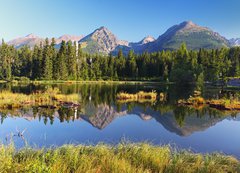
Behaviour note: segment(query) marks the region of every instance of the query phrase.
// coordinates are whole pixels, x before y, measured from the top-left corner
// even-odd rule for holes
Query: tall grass
[[[79,101],[79,97],[78,94],[73,94],[67,95],[61,94],[58,88],[48,88],[44,91],[40,91],[27,95],[28,94],[15,93],[8,91],[1,91],[0,94],[0,108],[15,108],[22,107],[28,105],[56,105],[60,103],[58,102],[73,102],[77,103]]]
[[[130,94],[125,92],[121,92],[116,95],[118,96],[116,96],[118,101],[123,102],[152,102],[156,100],[157,98],[157,93],[155,91],[149,92],[139,91],[138,93],[134,94]]]
[[[40,149],[25,148],[18,151],[15,149],[13,145],[0,145],[0,172],[35,172],[42,173],[40,172],[49,173],[81,173],[92,172],[113,173],[111,172],[121,173],[130,172],[128,173],[143,172],[170,172],[177,173],[206,172],[216,173],[227,172],[240,172],[240,162],[236,159],[230,156],[226,156],[218,154],[208,154],[206,155],[196,154],[186,151],[176,151],[168,146],[154,146],[143,143],[141,144],[120,144],[116,146],[112,146],[101,144],[94,146],[87,146],[81,145],[77,146],[71,145],[66,145],[58,148]]]

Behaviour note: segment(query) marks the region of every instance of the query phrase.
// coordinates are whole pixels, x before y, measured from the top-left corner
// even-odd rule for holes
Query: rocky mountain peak
[[[95,30],[92,34],[92,36],[97,36],[95,35],[99,36],[98,35],[102,36],[106,35],[104,36],[111,36],[115,37],[115,35],[109,30],[107,29],[109,28],[107,28],[103,26]]]
[[[149,35],[150,36],[143,37],[145,38],[138,43],[142,44],[147,44],[147,43],[155,41],[155,38]]]
[[[95,30],[104,31],[109,31],[108,28],[104,27],[106,26],[102,26],[97,29]]]
[[[78,42],[80,43],[82,48],[87,50],[87,51],[91,53],[94,52],[98,52],[107,54],[114,50],[118,45],[119,41],[115,35],[109,30],[105,27],[101,27],[97,29],[92,33],[85,37],[81,40]]]
[[[55,39],[56,44],[60,44],[63,40],[67,42],[71,40],[72,42],[76,41],[80,44],[83,51],[90,53],[94,53],[107,54],[117,52],[120,48],[127,54],[129,50],[133,50],[137,53],[142,53],[146,51],[151,52],[162,50],[177,50],[184,41],[188,48],[192,50],[197,50],[200,48],[210,49],[214,49],[223,47],[236,46],[240,46],[240,39],[236,39],[228,40],[220,35],[209,28],[200,26],[196,24],[191,21],[185,21],[181,23],[176,25],[175,25],[170,28],[163,34],[159,36],[156,40],[152,36],[148,36],[138,42],[130,42],[118,39],[109,29],[104,26],[100,27],[90,34],[84,37],[82,35],[78,36],[69,35],[67,34]],[[8,42],[8,44],[14,45],[17,49],[25,45],[32,47],[37,44],[44,42],[44,38],[40,38],[34,34],[30,34],[24,37],[17,38]]]
[[[185,31],[193,32],[197,32],[206,30],[210,30],[208,28],[204,27],[202,27],[196,24],[191,21],[185,21],[183,22],[178,25],[176,25],[176,28],[181,32],[187,32]]]
[[[191,21],[185,21],[180,24],[181,25],[182,25],[186,27],[196,27],[197,25]]]
[[[185,21],[168,29],[165,33],[158,38],[155,45],[149,50],[152,51],[156,51],[157,49],[161,50],[165,49],[174,50],[178,49],[183,42],[185,42],[188,48],[194,50],[196,50],[200,48],[211,49],[215,48],[213,49],[224,47],[228,47],[228,40],[216,32],[215,32],[210,29],[209,28],[200,26],[190,21]]]
[[[32,33],[25,36],[25,37],[30,39],[39,38],[39,37],[35,35]]]
[[[78,36],[66,34],[64,35],[63,35],[56,39],[56,44],[59,44],[63,41],[67,42],[70,41],[74,42],[75,40],[77,42],[81,40],[84,36],[82,35]]]

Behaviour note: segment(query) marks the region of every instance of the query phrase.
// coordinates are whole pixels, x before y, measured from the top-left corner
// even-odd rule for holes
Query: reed
[[[134,94],[130,94],[125,92],[121,92],[117,94],[117,100],[120,102],[153,102],[157,99],[157,95],[156,91],[149,92],[139,91],[138,93]]]
[[[216,108],[222,110],[236,111],[240,111],[240,101],[239,101],[235,99],[214,99],[212,100],[208,100],[207,103],[210,107]]]
[[[214,99],[206,100],[203,98],[199,96],[195,97],[190,97],[190,98],[186,100],[180,99],[182,100],[178,100],[178,105],[188,106],[193,107],[197,109],[203,108],[204,106],[208,106],[212,108],[219,109],[217,110],[230,111],[240,111],[240,101],[236,99]]]
[[[27,94],[15,93],[8,91],[1,91],[0,94],[0,108],[17,108],[27,106],[49,105],[57,105],[62,102],[72,102],[77,103],[79,102],[79,98],[78,94],[73,94],[67,95],[61,94],[58,88],[49,88],[44,91],[38,91],[28,95]]]

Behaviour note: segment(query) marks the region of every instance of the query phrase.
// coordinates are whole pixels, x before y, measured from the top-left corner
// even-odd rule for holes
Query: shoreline
[[[28,81],[24,82],[18,81],[13,81],[9,82],[5,81],[0,81],[0,85],[2,83],[21,84],[150,84],[163,85],[167,85],[174,84],[174,82],[155,81],[143,81],[139,80],[135,81],[131,80],[127,81],[129,80],[123,81],[125,80],[119,81],[115,81],[99,80],[95,80],[79,81],[71,80],[61,81],[54,80],[50,81],[42,80],[35,80],[33,81]]]

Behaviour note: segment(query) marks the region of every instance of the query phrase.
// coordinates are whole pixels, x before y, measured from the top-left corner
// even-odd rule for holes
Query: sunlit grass
[[[117,100],[120,102],[142,102],[140,103],[147,102],[154,102],[157,98],[157,93],[155,91],[149,92],[139,91],[138,93],[134,94],[130,94],[125,92],[121,92],[117,94]]]
[[[76,146],[72,145],[66,145],[58,148],[40,149],[25,148],[18,151],[15,149],[13,145],[0,145],[0,168],[1,172],[34,172],[55,173],[62,172],[66,173],[75,172],[79,173],[92,172],[97,172],[108,173],[117,172],[122,173],[127,172],[131,173],[138,172],[140,173],[145,172],[167,172],[180,173],[184,172],[188,173],[195,172],[209,172],[213,173],[230,172],[240,172],[240,162],[233,157],[219,154],[208,154],[204,155],[198,154],[194,154],[188,151],[177,151],[168,146],[153,146],[149,144],[144,143],[140,144],[120,144],[116,146],[113,146],[101,144],[94,146],[89,145],[89,146],[80,145]]]
[[[202,108],[205,106],[209,106],[216,109],[220,110],[233,111],[240,111],[240,101],[236,99],[214,99],[206,100],[203,98],[199,96],[195,97],[191,97],[190,95],[190,98],[186,100],[181,99],[179,100],[178,101],[178,105],[183,105],[193,107],[197,109]]]
[[[27,95],[28,94],[15,93],[8,91],[1,91],[0,94],[0,108],[17,108],[22,107],[28,105],[56,105],[60,103],[58,102],[71,102],[78,103],[79,99],[79,98],[78,94],[71,94],[67,95],[61,94],[58,88],[49,88],[44,91],[40,91]]]
[[[240,111],[240,101],[239,101],[235,99],[211,99],[213,100],[208,100],[207,103],[211,106],[209,107],[213,107],[221,110],[233,110]]]

